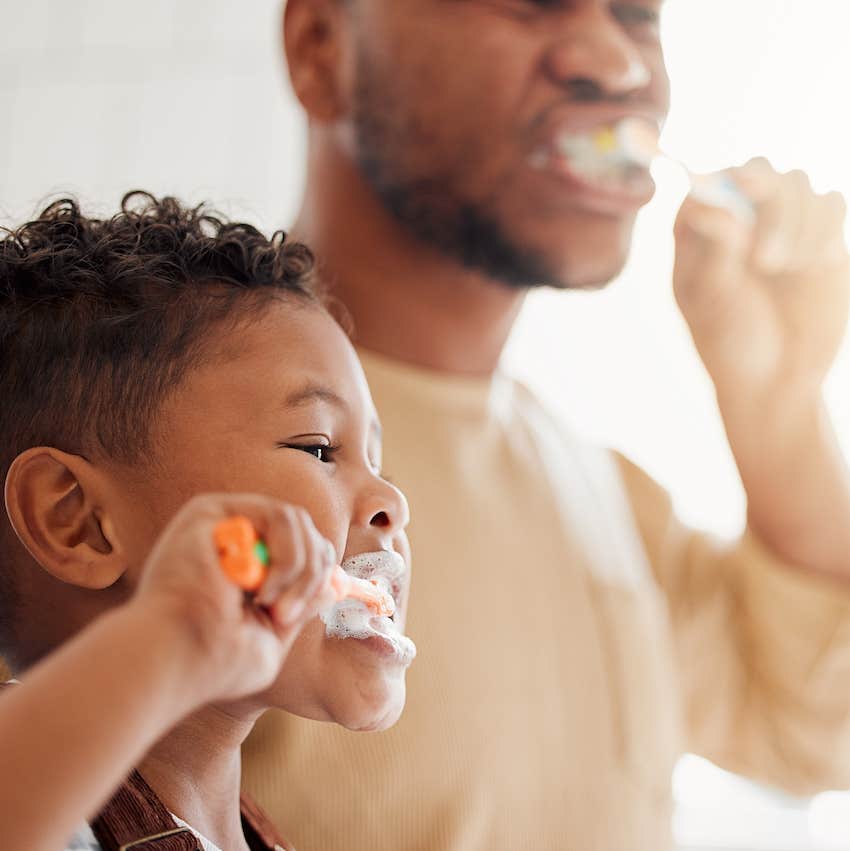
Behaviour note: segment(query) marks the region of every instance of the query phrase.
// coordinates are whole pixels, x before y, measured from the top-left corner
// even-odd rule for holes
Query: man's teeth
[[[548,168],[559,158],[567,161],[571,171],[591,180],[610,182],[625,182],[637,172],[646,170],[657,153],[657,133],[648,123],[638,119],[624,119],[615,125],[598,127],[586,133],[563,132],[558,136],[550,149],[542,148],[534,151],[529,161],[532,168],[543,169]]]

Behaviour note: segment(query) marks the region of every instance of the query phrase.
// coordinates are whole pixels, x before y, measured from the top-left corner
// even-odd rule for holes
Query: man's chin
[[[583,239],[571,238],[551,245],[537,246],[536,252],[538,268],[544,272],[529,279],[528,286],[533,288],[546,287],[563,290],[575,290],[590,291],[604,288],[621,274],[628,260],[632,228],[622,230],[612,229],[605,233],[587,233]]]
[[[518,284],[517,279],[502,282],[507,286],[516,287],[520,286],[524,289],[539,289],[546,288],[569,291],[593,291],[603,289],[620,275],[625,265],[627,256],[607,257],[577,258],[573,255],[567,257],[553,257],[545,267],[545,271],[538,271],[527,276],[522,284]]]
[[[603,288],[619,276],[628,260],[635,218],[589,217],[571,215],[568,219],[540,222],[538,227],[528,227],[529,219],[523,227],[495,226],[492,233],[501,236],[501,242],[491,241],[471,265],[495,282],[512,289],[536,289],[545,287],[561,290],[594,290]]]
[[[559,290],[580,291],[597,291],[605,288],[619,276],[625,264],[619,263],[605,268],[576,270],[572,268],[565,270],[551,280],[539,285],[534,286],[534,288],[547,287]]]

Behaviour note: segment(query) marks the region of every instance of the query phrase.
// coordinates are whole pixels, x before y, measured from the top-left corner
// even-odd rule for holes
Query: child
[[[392,726],[403,708],[405,672],[416,650],[403,632],[409,577],[405,499],[380,476],[380,430],[362,371],[349,342],[309,288],[310,252],[276,233],[270,242],[254,229],[142,193],[130,193],[111,220],[86,219],[72,200],[59,201],[0,243],[0,468],[6,481],[6,514],[0,527],[0,651],[22,682],[5,688],[0,699],[0,848],[61,849],[79,822],[96,814],[134,765],[139,769],[121,795],[141,795],[144,803],[124,812],[123,837],[112,836],[115,820],[93,819],[99,846],[89,832],[72,840],[73,848],[273,848],[278,840],[250,806],[243,806],[246,834],[239,819],[239,747],[255,720],[270,706],[364,731]],[[226,579],[217,561],[212,532],[220,519],[237,514],[249,517],[270,548],[270,573],[252,601]],[[384,583],[398,605],[394,618],[366,616],[360,604],[331,604],[330,571],[339,558],[347,572]],[[177,834],[135,845],[147,832],[136,825],[154,800]]]

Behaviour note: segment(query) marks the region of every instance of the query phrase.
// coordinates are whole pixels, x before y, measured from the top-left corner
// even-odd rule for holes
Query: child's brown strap
[[[168,811],[138,772],[134,770],[92,822],[92,830],[104,851],[196,851],[203,851],[198,839],[188,828],[179,828]]]
[[[177,826],[172,816],[138,772],[134,770],[93,821],[91,827],[103,851],[203,851],[199,841],[188,828]],[[252,851],[295,851],[294,847],[281,837],[274,825],[261,808],[243,792],[240,797],[242,824],[247,843]],[[0,690],[13,686],[13,682],[0,682]]]
[[[134,771],[93,822],[92,829],[104,851],[199,851],[203,851],[199,841],[187,828],[178,828],[170,814],[138,772]],[[258,805],[242,793],[240,800],[243,831],[249,848],[253,851],[294,851],[293,847],[280,837],[275,827]]]

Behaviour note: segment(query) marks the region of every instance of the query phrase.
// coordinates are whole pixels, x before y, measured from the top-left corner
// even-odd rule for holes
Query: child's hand
[[[202,702],[237,698],[261,691],[272,683],[300,629],[323,608],[333,603],[335,596],[328,583],[337,559],[332,545],[316,529],[309,515],[302,509],[263,496],[224,494],[198,496],[189,501],[167,526],[148,557],[133,604],[150,609],[151,629],[155,629],[157,616],[174,618],[184,626],[193,672],[200,675]],[[234,515],[248,516],[267,545],[270,559],[267,577],[251,602],[222,572],[212,533],[219,521]]]

